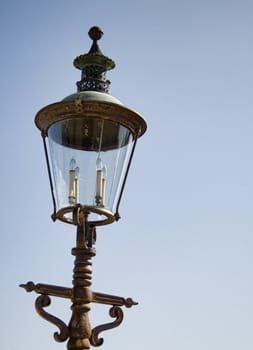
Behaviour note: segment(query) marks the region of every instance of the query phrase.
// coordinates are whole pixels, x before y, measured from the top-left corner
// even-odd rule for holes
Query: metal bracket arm
[[[37,285],[30,281],[25,284],[21,284],[20,287],[24,288],[28,293],[33,291],[41,295],[35,301],[36,310],[39,314],[39,315],[59,328],[59,332],[54,332],[54,337],[57,342],[62,342],[68,339],[68,349],[71,350],[76,349],[76,344],[82,342],[83,346],[79,349],[89,349],[89,344],[97,347],[103,344],[104,339],[100,337],[100,333],[119,326],[123,320],[123,312],[121,308],[123,306],[129,308],[138,304],[131,298],[125,298],[118,296],[95,292],[89,291],[86,286],[76,286],[72,288],[69,288],[39,283]],[[61,320],[45,311],[44,308],[50,305],[51,301],[49,296],[53,296],[70,299],[73,301],[72,309],[73,311],[72,318],[68,326]],[[110,317],[115,318],[114,321],[96,327],[92,329],[90,327],[87,313],[89,310],[88,302],[93,302],[101,304],[111,305],[109,312]],[[86,326],[80,328],[78,324]],[[77,330],[76,326],[77,324],[79,328]]]
[[[103,304],[111,305],[116,306],[124,306],[128,308],[132,307],[133,305],[137,305],[138,303],[132,300],[134,299],[130,298],[125,298],[117,296],[101,293],[93,292],[93,295],[92,302]]]
[[[109,311],[109,315],[116,320],[112,322],[98,326],[92,329],[90,340],[91,344],[96,347],[102,345],[105,340],[99,336],[101,332],[117,327],[122,323],[123,319],[123,312],[120,306],[125,306],[129,308],[133,306],[139,304],[130,298],[125,298],[117,296],[100,293],[92,292],[92,302],[103,304],[112,305]]]
[[[44,308],[50,305],[51,301],[49,296],[47,295],[41,295],[36,299],[35,304],[35,306],[36,310],[40,316],[57,327],[59,328],[59,332],[55,332],[54,335],[54,339],[58,342],[63,342],[67,340],[69,336],[69,331],[68,327],[63,321],[56,317],[45,311]]]
[[[112,322],[98,326],[92,329],[90,340],[91,344],[92,345],[96,347],[97,347],[103,344],[104,340],[102,337],[99,337],[100,333],[104,331],[112,329],[119,326],[122,323],[123,319],[123,313],[122,309],[118,306],[113,306],[109,311],[109,315],[113,318],[115,318],[116,319]]]
[[[39,294],[60,297],[69,299],[73,299],[73,288],[62,287],[53,285],[44,284],[40,283],[36,284],[30,281],[25,284],[21,284],[20,287],[24,288],[28,293],[33,291]],[[118,296],[103,293],[93,292],[92,294],[92,298],[91,302],[115,306],[124,306],[128,308],[139,304],[131,298],[125,298]]]
[[[34,284],[34,283],[30,281],[31,282],[27,282],[27,284],[21,284],[20,287],[24,288],[27,292],[31,292],[33,291],[39,294],[60,297],[70,299],[72,299],[73,295],[73,293],[72,288],[69,288],[39,283],[40,284]]]

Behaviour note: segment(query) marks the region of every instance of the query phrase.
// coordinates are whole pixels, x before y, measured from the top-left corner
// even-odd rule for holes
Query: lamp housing
[[[88,31],[93,43],[88,54],[78,56],[74,61],[74,65],[82,71],[82,80],[77,83],[78,91],[66,97],[62,101],[48,105],[39,111],[35,118],[36,125],[41,131],[43,139],[48,169],[54,209],[52,218],[76,225],[85,215],[88,222],[94,225],[104,225],[119,219],[119,206],[137,140],[146,130],[146,123],[141,115],[125,106],[117,99],[109,95],[108,91],[110,82],[106,78],[106,71],[113,68],[115,64],[111,59],[103,55],[97,43],[103,33],[97,26]]]

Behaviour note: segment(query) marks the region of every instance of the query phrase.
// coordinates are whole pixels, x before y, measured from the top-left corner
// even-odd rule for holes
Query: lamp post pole
[[[120,219],[118,209],[135,148],[137,140],[146,130],[146,124],[144,120],[138,113],[127,108],[118,100],[108,95],[109,83],[105,74],[107,70],[114,68],[115,64],[112,60],[102,54],[97,42],[103,34],[100,28],[93,27],[88,31],[93,43],[88,54],[78,56],[74,61],[74,66],[82,70],[82,80],[77,83],[78,92],[67,97],[62,101],[45,107],[37,114],[35,121],[42,134],[54,210],[52,216],[53,220],[59,220],[76,226],[76,245],[72,250],[74,261],[72,288],[39,283],[28,282],[20,285],[28,292],[34,291],[39,294],[35,302],[35,307],[40,316],[58,327],[58,331],[54,333],[54,339],[58,342],[67,341],[67,350],[83,350],[88,349],[92,346],[99,346],[103,344],[103,339],[99,333],[119,326],[123,319],[123,306],[129,308],[138,303],[129,298],[94,292],[91,287],[92,283],[92,259],[96,254],[95,247],[97,226],[109,224]],[[44,310],[50,305],[52,296],[71,300],[72,315],[68,324]],[[90,303],[98,303],[112,306],[108,314],[115,320],[92,328],[89,318]],[[48,153],[47,138],[49,143],[50,157]]]
[[[88,313],[90,309],[89,305],[92,300],[92,292],[91,288],[92,278],[92,265],[91,258],[96,255],[95,250],[92,246],[95,230],[87,225],[86,219],[77,226],[77,234],[76,247],[72,249],[72,254],[75,258],[73,277],[72,316],[69,325],[69,332],[68,349],[89,349],[90,341],[92,332],[89,320]]]

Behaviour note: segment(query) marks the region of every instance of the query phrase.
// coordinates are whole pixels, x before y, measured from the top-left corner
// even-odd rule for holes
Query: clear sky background
[[[253,137],[252,99],[253,87],[253,2],[249,0],[198,0],[116,1],[56,0],[32,1],[2,0],[0,4],[1,72],[1,100],[0,107],[1,129],[1,234],[0,257],[1,288],[0,309],[1,348],[7,350],[56,350],[65,349],[65,344],[54,343],[53,334],[57,329],[38,316],[34,309],[35,293],[28,294],[17,286],[30,280],[71,287],[73,260],[70,252],[75,243],[75,228],[69,225],[51,221],[52,205],[41,138],[33,120],[37,111],[45,105],[58,101],[75,91],[75,84],[80,78],[80,72],[71,66],[73,58],[89,50],[91,42],[86,33],[92,25],[99,25],[105,32],[100,44],[103,53],[116,61],[116,68],[108,74],[111,84],[110,93],[132,108],[144,115],[148,123],[148,131],[139,142],[121,205],[121,221],[98,230],[97,255],[93,262],[93,290],[133,298],[139,302],[138,306],[126,310],[123,324],[118,328],[104,333],[103,349],[118,350],[158,348],[176,350],[253,350]],[[68,322],[70,317],[69,302],[54,298],[48,311]],[[91,318],[93,327],[110,320],[107,307],[92,305]]]

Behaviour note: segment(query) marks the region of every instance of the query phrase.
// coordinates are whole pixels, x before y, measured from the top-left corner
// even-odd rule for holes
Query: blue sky
[[[102,52],[116,61],[116,68],[107,75],[111,82],[110,94],[144,115],[148,124],[148,131],[139,142],[121,205],[121,221],[98,230],[97,253],[93,263],[93,290],[133,298],[140,302],[137,307],[125,310],[125,319],[120,327],[104,334],[104,349],[144,349],[151,347],[178,350],[253,350],[253,302],[253,169],[252,162],[253,140],[252,136],[253,48],[253,2],[248,0],[110,1],[35,1],[2,1],[0,5],[1,70],[1,163],[2,207],[0,258],[1,274],[1,314],[0,323],[2,347],[7,350],[48,349],[65,349],[65,344],[55,343],[52,336],[56,328],[39,317],[34,310],[35,294],[27,294],[17,286],[28,281],[71,286],[73,258],[70,253],[75,241],[75,229],[69,225],[51,222],[52,206],[41,138],[33,122],[36,112],[45,105],[58,101],[75,91],[75,84],[80,78],[80,72],[71,66],[74,57],[89,50],[90,42],[87,33],[91,26],[99,25],[105,33],[100,44]],[[50,311],[67,322],[70,316],[69,303],[53,298]],[[93,326],[109,321],[107,307],[92,305],[91,318]]]

